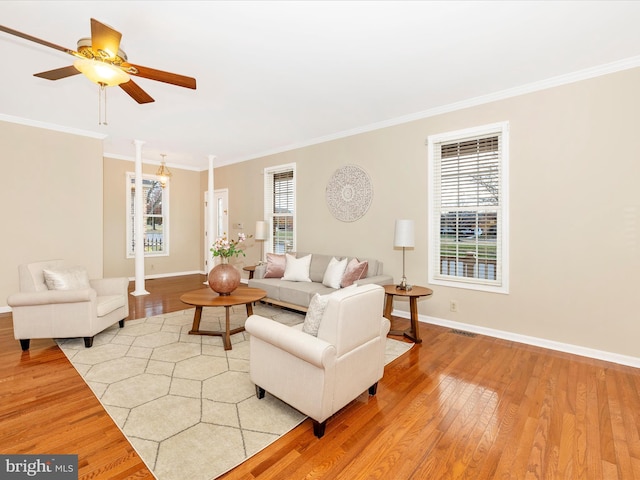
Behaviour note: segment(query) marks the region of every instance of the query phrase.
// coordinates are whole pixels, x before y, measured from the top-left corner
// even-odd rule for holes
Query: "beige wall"
[[[418,304],[421,315],[638,358],[640,330],[635,302],[640,266],[640,161],[632,146],[640,123],[640,69],[633,69],[329,142],[216,169],[215,188],[230,189],[230,224],[244,222],[246,233],[253,233],[254,222],[262,217],[262,173],[263,167],[297,162],[297,250],[378,258],[385,262],[385,270],[399,280],[402,272],[402,253],[392,248],[394,219],[413,218],[416,222],[416,249],[407,252],[407,277],[411,283],[433,287],[434,297]],[[427,136],[502,121],[510,121],[510,293],[505,295],[427,285]],[[372,204],[364,218],[350,224],[334,220],[325,205],[325,187],[334,170],[347,164],[356,164],[369,173],[374,191]],[[259,257],[259,246],[249,250],[247,259]],[[450,300],[458,301],[458,313],[449,312]],[[407,311],[406,303],[396,307]]]
[[[61,257],[72,265],[84,265],[92,278],[102,277],[103,227],[102,140],[28,126],[0,121],[0,171],[2,175],[2,185],[0,189],[0,203],[2,223],[2,233],[0,237],[0,309],[7,310],[6,297],[19,290],[18,275],[18,264]]]
[[[202,195],[199,189],[200,173],[171,167],[172,176],[169,183],[169,202],[170,206],[169,219],[170,230],[169,235],[170,247],[168,256],[145,257],[145,276],[164,276],[172,274],[201,272],[203,268],[202,257],[202,230],[203,218]],[[126,173],[135,171],[135,162],[108,158],[104,158],[104,183],[105,187],[104,204],[104,268],[105,276],[135,276],[135,259],[126,257]],[[143,164],[143,173],[154,175],[158,169],[157,165]]]
[[[215,189],[229,189],[229,224],[244,223],[244,233],[253,234],[255,221],[262,218],[263,167],[295,162],[297,166],[298,217],[297,250],[380,258],[397,281],[402,274],[401,251],[392,249],[394,219],[413,218],[416,222],[416,249],[407,252],[407,277],[412,284],[427,285],[427,150],[424,143],[428,135],[502,121],[510,121],[510,284],[510,293],[506,295],[434,286],[434,297],[419,303],[420,315],[521,335],[640,358],[637,342],[640,332],[635,302],[640,266],[640,163],[633,147],[640,121],[640,68],[571,84],[216,169]],[[0,163],[5,181],[0,192],[3,223],[0,283],[0,307],[9,294],[17,290],[17,266],[20,262],[56,257],[87,265],[92,275],[103,273],[108,274],[133,276],[133,261],[124,259],[124,174],[134,163],[104,159],[104,216],[102,141],[91,138],[0,122]],[[203,264],[203,194],[207,187],[207,173],[176,170],[171,187],[171,257],[147,260],[147,275],[200,271]],[[372,206],[363,218],[350,224],[334,220],[325,204],[325,187],[333,171],[349,163],[367,170],[374,188]],[[250,239],[240,265],[252,264],[258,259],[260,246]],[[449,312],[449,301],[457,300],[459,312]],[[406,311],[406,303],[395,306]],[[153,174],[156,167],[144,167]]]

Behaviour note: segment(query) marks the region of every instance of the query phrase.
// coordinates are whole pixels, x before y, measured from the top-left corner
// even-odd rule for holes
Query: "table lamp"
[[[263,264],[264,252],[264,243],[268,236],[269,230],[269,226],[268,222],[262,221],[256,221],[255,234],[255,239],[261,242],[261,253],[260,260],[257,264]]]
[[[400,219],[395,221],[394,247],[402,247],[403,253],[403,272],[400,284],[395,287],[399,290],[409,291],[413,288],[407,284],[405,273],[405,247],[414,247],[414,220]]]

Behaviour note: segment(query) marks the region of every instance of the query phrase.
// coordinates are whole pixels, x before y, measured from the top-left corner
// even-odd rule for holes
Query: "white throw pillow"
[[[330,295],[321,295],[317,293],[313,296],[308,308],[302,328],[302,331],[313,336],[317,336],[320,324],[325,310],[329,300]]]
[[[286,254],[286,263],[284,275],[281,280],[305,282],[312,282],[309,276],[309,272],[312,255],[310,254],[301,258],[297,258],[291,254]]]
[[[90,288],[90,285],[87,270],[83,267],[67,267],[61,268],[43,269],[44,278],[48,289],[51,290],[73,290]]]
[[[337,260],[334,256],[330,261],[325,271],[322,283],[326,286],[336,289],[340,288],[343,275],[347,266],[348,259]]]

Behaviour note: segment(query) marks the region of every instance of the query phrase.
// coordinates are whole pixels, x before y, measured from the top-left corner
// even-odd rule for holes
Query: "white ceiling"
[[[132,63],[195,77],[198,85],[195,91],[140,78],[135,81],[157,101],[139,106],[118,87],[108,88],[108,126],[98,126],[98,87],[80,75],[56,81],[40,79],[32,74],[72,64],[73,58],[61,52],[0,32],[0,52],[3,62],[0,115],[107,135],[104,153],[129,158],[135,157],[134,139],[144,140],[144,161],[159,162],[163,152],[169,165],[206,170],[209,154],[216,155],[216,167],[327,139],[420,117],[457,104],[604,65],[640,66],[640,1],[443,1],[319,1],[251,2],[203,1],[0,1],[0,24],[74,50],[78,39],[89,36],[91,16],[123,33],[121,46]]]

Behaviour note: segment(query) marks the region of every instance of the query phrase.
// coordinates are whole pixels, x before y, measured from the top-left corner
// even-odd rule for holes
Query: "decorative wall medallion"
[[[351,222],[359,219],[365,214],[371,204],[373,192],[370,180],[366,172],[359,167],[354,165],[347,165],[336,170],[330,178],[326,188],[326,199],[329,210],[336,219],[346,222]]]

